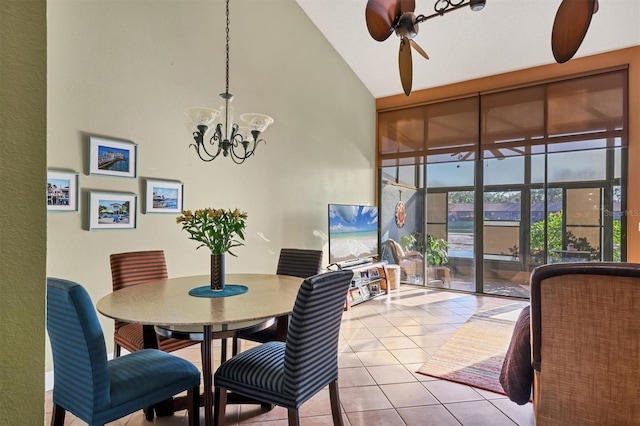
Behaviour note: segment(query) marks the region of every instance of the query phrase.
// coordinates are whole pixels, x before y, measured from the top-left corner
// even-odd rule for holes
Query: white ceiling
[[[421,24],[415,40],[431,57],[428,61],[413,52],[413,91],[546,64],[554,62],[550,41],[554,17],[561,0],[487,0],[485,8],[477,13],[465,8],[429,20]],[[367,0],[295,0],[358,76],[375,98],[403,93],[398,70],[398,56],[399,40],[394,34],[383,42],[374,41],[368,33],[364,17]],[[593,16],[589,30],[575,58],[631,46],[640,45],[640,0],[599,0],[599,11]],[[435,0],[416,0],[415,14],[432,15]]]

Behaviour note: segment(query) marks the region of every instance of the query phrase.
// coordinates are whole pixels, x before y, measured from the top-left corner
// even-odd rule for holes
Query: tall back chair
[[[533,270],[531,281],[531,340],[534,372],[533,403],[536,425],[594,424],[603,425],[620,425],[637,424],[640,418],[639,386],[640,382],[640,320],[637,313],[640,302],[640,264],[622,263],[568,263],[541,266]]]
[[[243,352],[222,364],[215,373],[215,424],[224,424],[227,390],[264,402],[288,408],[289,425],[299,425],[298,410],[300,406],[328,384],[334,424],[342,426],[338,387],[338,340],[345,297],[353,275],[353,271],[343,270],[316,275],[305,280],[299,290],[292,314],[286,342],[269,342]]]
[[[307,278],[320,273],[322,268],[322,260],[323,254],[322,250],[303,249],[291,248],[281,248],[276,274],[293,276],[301,278]],[[239,334],[239,338],[256,342],[263,343],[271,341],[285,341],[287,333],[287,329],[289,321],[289,316],[285,315],[277,318],[274,326],[252,333]]]
[[[108,361],[103,333],[90,297],[81,285],[67,280],[47,278],[47,328],[52,350],[54,366],[53,414],[52,425],[64,425],[65,412],[69,411],[90,425],[101,425],[157,403],[187,390],[189,401],[188,407],[190,424],[198,424],[200,372],[191,362],[155,349],[146,349]]]
[[[125,287],[168,278],[165,256],[163,250],[155,250],[151,251],[140,251],[111,254],[110,261],[113,291],[117,290]],[[145,332],[151,335],[156,335],[156,347],[166,352],[170,352],[199,343],[195,341],[167,338],[155,334],[152,326],[143,326],[139,324],[132,324],[116,320],[114,332],[114,349],[116,357],[120,356],[122,346],[130,352],[144,349],[144,343],[143,336]]]

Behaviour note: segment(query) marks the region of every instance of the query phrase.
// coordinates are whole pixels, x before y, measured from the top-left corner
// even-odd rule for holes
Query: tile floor
[[[414,373],[472,315],[479,309],[512,304],[520,309],[522,300],[465,294],[404,285],[388,294],[355,306],[344,312],[339,349],[339,383],[344,422],[346,426],[445,425],[533,425],[532,404],[520,406],[508,400],[505,396]],[[263,413],[257,405],[228,406],[227,425],[287,425],[287,411],[279,407]],[[332,425],[328,391],[324,389],[301,407],[301,424],[311,426]],[[174,416],[157,418],[150,424],[140,411],[109,424],[110,426],[187,425],[186,411],[177,412]],[[200,367],[199,345],[173,353],[190,360]],[[50,424],[51,412],[51,391],[45,394],[46,425]],[[67,412],[65,425],[79,426],[86,424]],[[214,369],[219,363],[219,349],[214,348]],[[204,424],[203,411],[200,424]]]

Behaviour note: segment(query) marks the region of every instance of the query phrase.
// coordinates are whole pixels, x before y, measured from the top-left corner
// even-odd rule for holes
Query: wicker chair
[[[540,266],[533,271],[531,279],[531,341],[534,373],[533,394],[534,417],[537,425],[623,425],[638,424],[640,413],[639,387],[640,383],[640,320],[637,313],[640,302],[640,264],[622,263],[595,263],[571,263]]]
[[[161,249],[152,251],[142,251],[111,254],[110,259],[113,291],[117,290],[127,286],[143,284],[147,282],[168,278],[167,268],[164,253]],[[157,348],[167,353],[200,343],[195,341],[167,338],[157,335],[152,326],[144,326],[140,324],[132,324],[116,320],[114,334],[114,357],[120,357],[122,347],[131,353],[144,348],[144,333],[156,337]]]

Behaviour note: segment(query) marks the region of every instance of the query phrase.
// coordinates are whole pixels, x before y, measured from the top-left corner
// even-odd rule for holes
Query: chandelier
[[[261,142],[267,142],[259,136],[275,121],[267,115],[255,113],[246,113],[239,116],[244,125],[239,125],[233,122],[234,118],[234,111],[230,104],[234,97],[229,91],[229,26],[230,22],[229,15],[229,0],[226,0],[226,83],[225,92],[220,94],[223,104],[219,110],[208,108],[189,108],[186,113],[190,118],[190,126],[193,130],[193,137],[195,142],[188,145],[194,148],[202,161],[209,162],[215,159],[221,154],[225,157],[230,156],[236,164],[240,164],[253,155],[257,146]],[[214,132],[208,141],[204,141],[208,131],[219,117],[219,121],[215,126]]]

